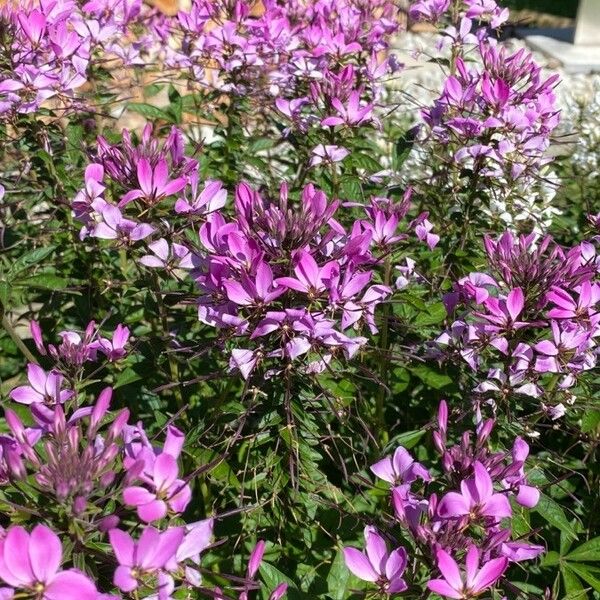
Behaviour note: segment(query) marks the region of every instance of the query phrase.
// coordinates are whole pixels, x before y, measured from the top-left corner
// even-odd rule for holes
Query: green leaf
[[[569,564],[567,567],[575,573],[588,584],[592,586],[595,591],[600,591],[600,580],[591,572],[591,568],[586,565],[578,564]]]
[[[582,416],[581,431],[584,433],[588,433],[597,429],[600,424],[600,411],[596,410],[589,410]]]
[[[18,281],[16,284],[23,286],[44,289],[53,290],[64,289],[70,284],[69,280],[50,273],[41,273],[43,274],[34,275]]]
[[[444,304],[442,302],[438,302],[428,306],[425,312],[421,312],[417,317],[414,322],[415,325],[420,326],[435,325],[443,322],[447,314]]]
[[[16,275],[26,269],[38,265],[55,250],[55,246],[50,245],[42,248],[38,248],[25,253],[16,260],[11,266],[9,270],[9,274]]]
[[[141,380],[142,376],[136,372],[133,368],[127,366],[117,377],[113,388],[116,389],[135,382]]]
[[[428,386],[435,389],[442,389],[452,384],[453,382],[452,378],[447,375],[436,370],[432,367],[428,365],[420,365],[409,370]]]
[[[393,447],[402,446],[407,449],[413,448],[425,434],[427,430],[423,429],[421,430],[417,430],[405,432],[394,437],[390,443]]]
[[[327,578],[328,594],[332,600],[344,600],[347,595],[348,584],[350,577],[350,572],[346,566],[342,550],[339,549],[329,571]]]
[[[263,580],[267,588],[272,591],[279,584],[284,582],[288,583],[289,588],[296,589],[297,587],[293,580],[292,580],[272,565],[266,562],[262,562],[259,569]]]
[[[565,558],[570,561],[600,561],[600,537],[596,537],[581,545],[569,553]]]
[[[408,157],[413,147],[415,141],[416,129],[411,129],[398,139],[394,147],[393,164],[395,170],[399,169]]]
[[[169,122],[173,121],[172,117],[164,110],[152,105],[145,103],[129,103],[127,106],[128,109],[141,115],[148,119],[153,120],[163,120]]]
[[[560,571],[561,571],[566,595],[573,600],[583,600],[588,598],[587,594],[583,585],[574,572],[570,570],[568,566],[563,564]]]
[[[542,494],[538,503],[535,509],[547,522],[558,529],[567,537],[573,540],[578,538],[573,531],[573,527],[567,518],[561,506],[551,498],[546,495]]]

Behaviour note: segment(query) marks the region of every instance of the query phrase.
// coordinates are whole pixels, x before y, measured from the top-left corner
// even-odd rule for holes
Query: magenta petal
[[[153,185],[152,176],[153,178],[152,170],[150,164],[146,158],[141,158],[138,163],[137,168],[137,172],[138,182],[142,191],[144,192],[145,196],[149,197],[152,196],[153,189]]]
[[[379,576],[375,571],[365,554],[354,548],[349,547],[343,549],[345,562],[348,569],[359,578],[366,581],[374,582],[378,580]]]
[[[9,529],[4,541],[3,550],[4,561],[8,571],[10,571],[16,580],[22,583],[19,587],[27,587],[35,581],[35,577],[31,568],[28,549],[29,549],[30,537],[26,530],[20,526],[14,526]],[[11,580],[6,582],[12,584]]]
[[[148,523],[164,518],[167,513],[167,504],[161,500],[155,499],[148,503],[137,506],[137,512],[140,519],[145,522]]]
[[[390,581],[399,578],[403,573],[406,567],[408,558],[406,550],[403,548],[398,548],[390,553],[385,566],[385,575]]]
[[[521,288],[514,288],[508,295],[506,302],[507,309],[512,320],[515,321],[522,311],[524,307],[524,296]]]
[[[9,396],[13,400],[20,403],[25,404],[30,404],[38,402],[43,402],[44,397],[29,386],[19,386],[10,392]]]
[[[174,556],[182,542],[185,532],[182,527],[172,527],[161,534],[160,538],[160,542],[156,552],[153,558],[153,565],[157,568],[161,568]]]
[[[168,504],[171,510],[176,513],[182,513],[186,508],[192,497],[191,487],[180,480],[178,480],[174,483],[173,488],[178,491],[168,499]]]
[[[437,565],[449,585],[456,590],[461,590],[463,586],[463,582],[461,576],[459,568],[456,562],[448,553],[441,549],[439,549],[436,554],[437,558]]]
[[[170,454],[164,452],[156,457],[154,464],[153,478],[156,489],[165,491],[169,489],[178,476],[178,469],[177,460]]]
[[[165,196],[170,196],[182,190],[186,185],[186,180],[183,178],[178,178],[168,183],[162,190],[162,194]]]
[[[57,573],[62,557],[62,545],[58,536],[50,529],[43,525],[37,525],[31,532],[29,547],[29,557],[33,573],[36,579],[41,582],[47,582]]]
[[[51,600],[96,600],[98,595],[95,585],[84,574],[74,570],[68,570],[59,573],[54,577],[50,584],[46,586],[44,593],[44,598]]]
[[[436,579],[428,582],[427,586],[429,590],[433,591],[441,596],[458,600],[464,597],[462,593],[455,590],[443,579]]]
[[[512,514],[510,503],[506,495],[502,494],[493,494],[485,503],[482,507],[481,512],[484,516],[495,517],[493,518],[500,519],[506,517],[510,517]]]
[[[474,465],[474,486],[476,491],[476,495],[472,494],[480,500],[484,500],[492,496],[493,492],[493,486],[491,478],[485,466],[477,460]]]
[[[114,585],[124,592],[129,592],[137,588],[138,583],[131,573],[131,568],[123,566],[119,566],[115,571],[113,581]]]
[[[138,486],[131,486],[124,489],[123,494],[123,499],[126,505],[138,507],[138,506],[150,503],[156,499],[156,495],[152,493],[145,488]]]
[[[471,506],[469,500],[464,496],[456,492],[449,492],[441,500],[437,511],[440,517],[447,518],[468,515],[470,512]]]
[[[392,461],[390,457],[386,457],[376,463],[370,467],[370,470],[379,478],[390,483],[395,483],[395,473],[392,465]]]
[[[494,559],[484,564],[473,580],[472,584],[474,593],[480,593],[484,591],[494,584],[503,574],[507,567],[508,563],[507,558],[500,558]]]
[[[532,508],[536,506],[539,501],[540,493],[538,489],[534,487],[525,485],[520,485],[516,499],[517,503],[528,508]]]
[[[365,550],[370,563],[377,573],[382,574],[385,568],[385,564],[388,553],[385,541],[373,526],[366,526],[364,534],[366,545]]]
[[[111,529],[109,532],[109,540],[110,542],[118,562],[122,565],[133,566],[135,545],[131,537],[128,533],[118,529]]]
[[[27,366],[28,379],[33,389],[42,395],[44,395],[46,390],[46,385],[48,376],[44,370],[38,365],[31,363]]]

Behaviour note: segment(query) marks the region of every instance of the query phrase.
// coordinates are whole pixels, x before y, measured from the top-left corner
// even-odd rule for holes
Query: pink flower
[[[270,303],[286,291],[286,286],[273,286],[273,273],[269,265],[265,262],[261,262],[256,269],[256,274],[253,281],[246,273],[242,272],[240,277],[240,281],[224,281],[223,284],[226,290],[228,298],[237,305],[246,306],[256,306]]]
[[[350,93],[348,101],[347,108],[338,98],[334,98],[331,103],[337,112],[337,116],[330,116],[322,120],[321,124],[325,126],[333,126],[345,124],[352,126],[361,125],[373,118],[373,104],[368,104],[362,107],[360,104],[360,94],[358,90],[355,90]]]
[[[149,161],[145,158],[140,158],[137,167],[137,177],[140,189],[132,190],[123,196],[118,207],[122,207],[134,200],[142,198],[146,202],[150,204],[155,204],[164,198],[172,195],[182,190],[186,184],[186,179],[182,177],[169,181],[168,164],[164,158],[159,159],[153,170]]]
[[[315,166],[324,163],[333,163],[342,161],[347,156],[351,153],[345,148],[334,145],[328,145],[318,144],[312,151],[312,157],[310,161],[310,166]]]
[[[140,258],[139,262],[144,265],[151,268],[163,268],[168,270],[176,267],[185,268],[192,262],[191,253],[189,249],[183,245],[174,243],[170,246],[166,239],[162,238],[149,244],[148,249],[153,253],[144,256]]]
[[[61,374],[55,371],[46,372],[36,364],[30,363],[27,368],[28,374],[29,386],[20,386],[14,389],[10,394],[12,400],[25,404],[29,404],[38,403],[42,404],[53,405],[64,402],[73,396],[74,392],[70,390],[61,390],[64,378]]]
[[[461,493],[455,492],[449,492],[442,499],[438,507],[438,513],[440,517],[447,518],[467,516],[471,518],[482,517],[487,517],[499,520],[505,517],[510,517],[512,513],[509,501],[505,494],[494,493],[492,480],[487,470],[481,462],[477,461],[474,464],[474,476],[461,482]]]
[[[184,529],[180,527],[170,528],[161,533],[154,528],[147,525],[136,544],[128,533],[118,529],[109,530],[109,539],[119,565],[114,573],[114,585],[124,592],[131,592],[139,586],[139,580],[149,574],[154,574],[160,571],[176,553],[184,537]]]
[[[431,481],[429,473],[421,464],[417,463],[407,450],[401,446],[395,450],[394,454],[381,460],[370,467],[371,471],[378,477],[394,485],[397,485],[414,482],[418,477],[425,481]]]
[[[446,552],[442,549],[437,550],[437,565],[444,579],[435,579],[428,582],[428,588],[441,596],[458,600],[464,600],[476,597],[486,591],[500,579],[507,568],[508,562],[507,558],[498,558],[488,561],[483,567],[479,568],[479,550],[472,544],[467,551],[466,560],[466,570],[464,579],[455,560]]]
[[[111,362],[122,359],[126,354],[125,345],[129,338],[130,333],[129,329],[121,324],[118,324],[113,334],[112,340],[105,338],[100,338],[94,347],[101,351]]]
[[[334,261],[329,262],[320,268],[312,255],[304,250],[300,250],[296,255],[296,264],[293,270],[297,278],[287,277],[281,277],[276,280],[276,285],[281,285],[294,290],[306,293],[310,300],[315,299],[322,293],[326,291],[332,281],[339,273],[339,265]]]
[[[548,312],[548,317],[560,319],[567,318],[571,319],[586,318],[595,313],[594,307],[600,300],[600,287],[587,281],[582,283],[579,289],[579,297],[576,303],[569,293],[559,287],[555,287],[547,295],[547,300],[554,303],[557,307],[552,309]]]
[[[180,198],[176,201],[174,208],[176,213],[183,214],[207,214],[220,209],[224,207],[227,199],[227,191],[223,186],[222,182],[215,180],[207,180],[201,192],[199,189],[199,181],[197,171],[190,176],[191,200]]]
[[[97,211],[102,220],[90,232],[90,236],[102,239],[117,239],[127,243],[143,239],[154,232],[154,227],[145,223],[137,223],[129,219],[124,218],[118,207],[109,204],[101,200],[95,200],[92,207]]]
[[[39,600],[96,600],[98,593],[93,583],[82,573],[74,569],[58,571],[62,558],[62,543],[54,532],[44,525],[37,525],[30,534],[22,526],[13,526],[9,528],[4,539],[0,541],[0,579],[13,588],[23,591]]]
[[[136,507],[139,518],[144,522],[149,523],[164,518],[169,508],[175,513],[180,513],[184,511],[191,498],[191,490],[188,484],[178,478],[178,467],[176,458],[165,452],[155,457],[151,475],[147,475],[154,490],[153,492],[141,486],[131,486],[124,488],[123,497],[125,504]]]
[[[366,553],[351,547],[344,548],[344,557],[346,565],[350,571],[360,579],[378,584],[382,590],[389,594],[397,593],[406,590],[408,586],[402,577],[407,564],[407,555],[405,549],[401,548],[388,552],[385,540],[372,526],[367,526],[364,531],[366,546]]]

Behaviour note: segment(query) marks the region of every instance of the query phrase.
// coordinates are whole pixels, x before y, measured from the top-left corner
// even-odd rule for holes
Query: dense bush
[[[510,13],[493,0],[416,0],[405,12],[391,0],[193,0],[190,8],[170,17],[135,0],[30,0],[0,8],[0,245],[0,369],[3,415],[0,437],[0,598],[47,600],[209,598],[221,599],[508,598],[600,598],[599,476],[595,462],[600,430],[597,371],[600,289],[597,99],[570,98],[562,125],[558,74],[547,73],[527,51],[497,41]],[[425,22],[437,32],[435,63],[444,82],[420,98],[402,88],[412,72],[394,52],[407,23]],[[581,134],[569,152],[557,152],[565,135]]]

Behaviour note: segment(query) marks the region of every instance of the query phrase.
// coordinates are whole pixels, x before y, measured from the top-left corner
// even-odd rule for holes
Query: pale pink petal
[[[145,488],[138,486],[131,486],[124,489],[123,494],[124,503],[130,506],[138,506],[152,502],[156,499],[156,495],[152,493]]]
[[[151,523],[165,517],[168,511],[166,503],[162,500],[154,499],[146,504],[142,504],[137,507],[137,513],[140,519],[146,523]]]
[[[137,588],[138,584],[136,580],[132,575],[132,569],[128,567],[124,566],[119,566],[115,571],[113,581],[114,585],[122,591],[127,593]]]
[[[366,555],[355,548],[347,547],[349,548],[344,548],[344,557],[347,568],[355,575],[362,580],[373,582],[377,581],[379,577],[378,573],[374,570]]]
[[[385,541],[381,535],[376,531],[374,527],[368,526],[365,528],[364,535],[366,544],[365,548],[369,561],[376,572],[380,574],[384,572],[386,560],[388,553]]]
[[[515,322],[522,311],[524,307],[524,296],[521,288],[514,288],[508,295],[506,302],[507,309],[512,320]]]
[[[10,571],[16,580],[22,583],[21,587],[28,587],[35,581],[35,577],[31,568],[29,557],[29,549],[30,537],[26,530],[20,526],[14,526],[9,529],[4,541],[3,550],[4,561],[8,571]],[[6,581],[10,584],[12,582]]]
[[[433,591],[441,596],[458,600],[464,598],[462,592],[454,590],[445,580],[441,579],[436,579],[428,582],[427,586],[429,590]]]
[[[442,499],[438,507],[438,513],[440,517],[445,518],[463,516],[469,514],[471,509],[471,505],[468,498],[456,492],[448,492]]]

